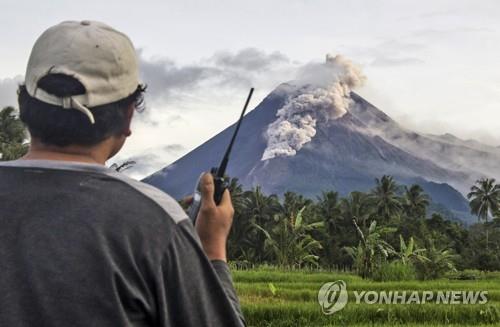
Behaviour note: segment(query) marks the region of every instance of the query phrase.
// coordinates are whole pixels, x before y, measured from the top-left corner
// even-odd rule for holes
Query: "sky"
[[[452,1],[370,0],[362,1],[316,0],[192,1],[107,1],[87,0],[84,5],[76,5],[74,1],[22,1],[0,0],[2,18],[0,22],[0,106],[15,105],[15,88],[22,80],[31,48],[37,37],[47,28],[65,20],[100,20],[129,35],[139,54],[143,80],[148,84],[146,111],[135,116],[133,135],[116,161],[158,150],[162,155],[160,161],[152,164],[153,169],[166,165],[205,141],[236,120],[250,86],[256,87],[256,92],[251,107],[255,106],[280,83],[293,79],[304,64],[324,61],[327,53],[343,55],[361,68],[366,78],[366,84],[355,91],[406,127],[425,133],[439,134],[450,133],[465,139],[473,138],[489,144],[500,146],[500,1]]]

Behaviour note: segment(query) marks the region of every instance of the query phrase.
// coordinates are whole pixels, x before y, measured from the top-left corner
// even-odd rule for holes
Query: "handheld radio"
[[[251,88],[240,117],[237,123],[233,134],[227,149],[219,166],[211,168],[210,173],[213,175],[215,187],[214,194],[214,200],[217,206],[219,205],[223,195],[228,186],[228,181],[224,177],[230,154],[245,113],[255,88]],[[200,180],[202,176],[201,174],[197,181],[193,196],[193,202],[190,207],[189,212],[189,216],[194,226],[201,204],[201,199]]]

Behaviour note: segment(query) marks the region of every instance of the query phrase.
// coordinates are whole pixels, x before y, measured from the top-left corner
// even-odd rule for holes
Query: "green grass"
[[[408,281],[378,282],[362,279],[355,275],[347,273],[314,272],[310,271],[283,271],[271,268],[244,271],[235,271],[233,275],[244,313],[249,326],[269,327],[300,326],[464,326],[500,326],[500,274],[496,273],[483,274],[479,280],[452,280],[444,279],[429,281]],[[377,304],[355,303],[353,294],[354,290],[359,291],[438,291],[454,290],[467,291],[488,291],[488,304],[452,305],[430,303],[422,304]],[[322,314],[317,301],[317,292],[323,283],[340,279],[346,281],[349,294],[349,302],[343,310],[328,316]],[[274,286],[276,290],[269,288],[269,282]]]

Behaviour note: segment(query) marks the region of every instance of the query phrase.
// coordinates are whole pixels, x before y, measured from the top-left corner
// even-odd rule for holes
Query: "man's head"
[[[106,141],[111,148],[110,156],[120,149],[130,132],[130,123],[134,108],[142,108],[144,87],[140,84],[137,59],[135,49],[127,36],[102,23],[90,21],[81,22],[64,22],[48,29],[39,37],[34,46],[27,67],[25,83],[19,87],[19,103],[21,120],[26,124],[34,141],[55,148],[64,148],[73,146],[84,147],[94,147]]]

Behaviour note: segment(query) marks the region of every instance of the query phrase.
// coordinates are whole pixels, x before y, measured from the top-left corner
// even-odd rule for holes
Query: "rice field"
[[[269,327],[300,326],[445,326],[500,326],[500,273],[485,273],[480,280],[454,280],[444,279],[428,281],[378,282],[364,280],[354,274],[330,272],[287,271],[270,268],[234,271],[233,276],[247,322],[249,326]],[[486,304],[437,304],[431,301],[424,304],[369,304],[362,301],[356,303],[354,291],[358,292],[365,291],[405,291],[409,293],[416,291],[420,294],[425,291],[488,291]],[[324,315],[317,301],[318,291],[323,283],[341,280],[346,281],[349,300],[345,308],[331,315]]]

